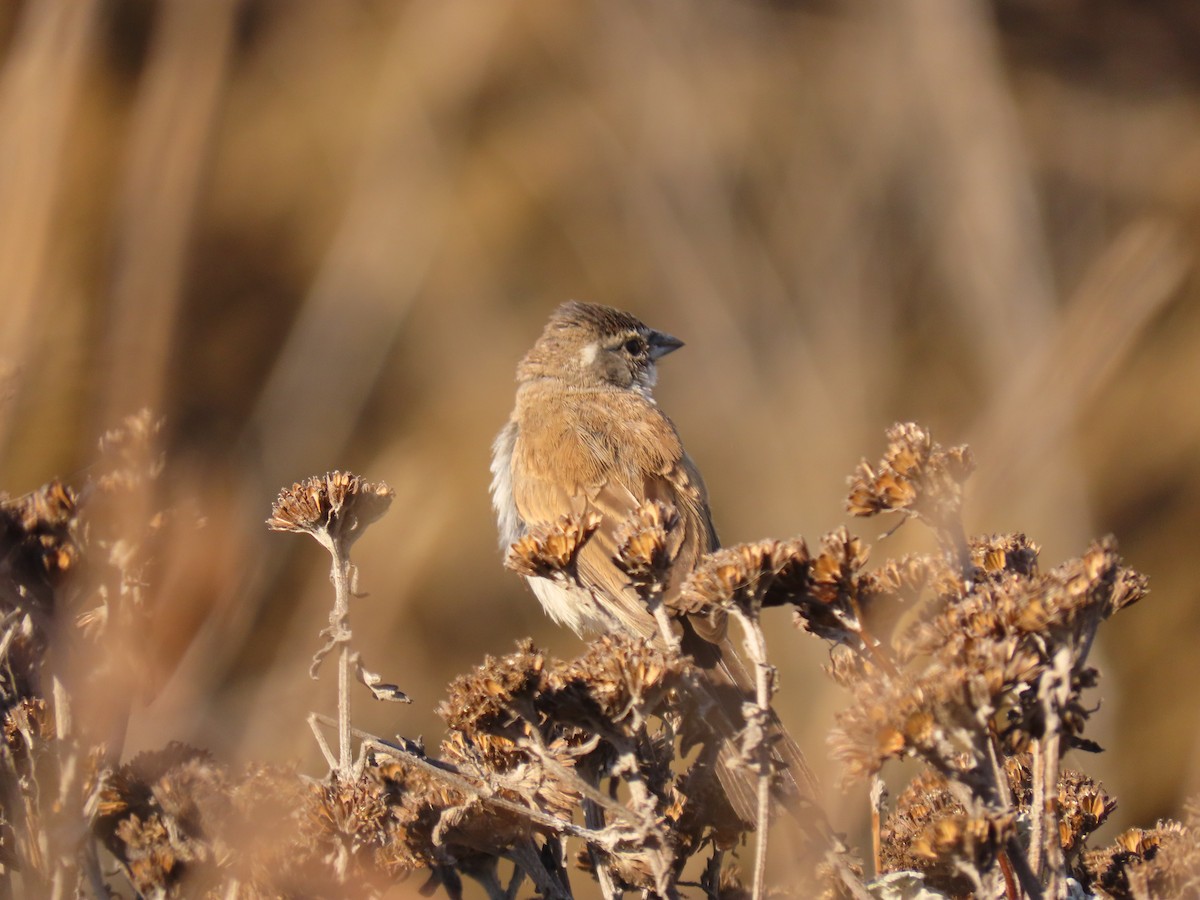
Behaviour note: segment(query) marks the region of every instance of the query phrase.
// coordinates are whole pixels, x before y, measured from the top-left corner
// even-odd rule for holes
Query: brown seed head
[[[637,584],[656,584],[662,587],[680,550],[682,536],[678,529],[679,517],[676,508],[655,500],[642,502],[616,532],[617,553],[614,559],[620,568]]]
[[[937,524],[961,515],[962,485],[975,467],[969,448],[962,446],[945,449],[933,441],[929,431],[913,423],[899,423],[887,431],[889,444],[881,461],[875,467],[863,460],[850,480],[847,509],[856,516],[869,516],[888,511],[900,511],[922,516]]]
[[[723,608],[737,607],[748,613],[756,615],[759,607],[781,605],[794,601],[809,589],[809,554],[803,538],[797,538],[786,541],[766,540],[723,548],[706,556],[685,582],[675,602],[667,601],[679,612],[695,614],[714,607]]]
[[[528,577],[551,578],[557,576],[573,577],[575,564],[579,552],[601,524],[602,517],[594,512],[588,512],[580,516],[561,516],[551,523],[533,525],[525,535],[510,547],[505,559],[505,566],[515,573]]]
[[[309,533],[320,540],[322,535],[350,544],[360,536],[366,527],[385,513],[394,497],[394,491],[384,482],[371,483],[354,474],[335,471],[322,476],[313,476],[280,492],[272,508],[272,514],[266,523],[271,530]]]

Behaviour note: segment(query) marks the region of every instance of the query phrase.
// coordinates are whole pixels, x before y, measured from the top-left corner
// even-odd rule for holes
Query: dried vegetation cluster
[[[872,800],[874,845],[860,859],[814,807],[800,811],[803,836],[776,852],[795,859],[781,892],[834,897],[1182,897],[1195,895],[1200,879],[1200,816],[1127,832],[1101,850],[1088,842],[1116,806],[1098,783],[1064,763],[1064,753],[1098,751],[1086,732],[1099,674],[1087,661],[1100,623],[1146,595],[1146,579],[1122,565],[1112,539],[1097,540],[1082,556],[1043,572],[1037,545],[1022,535],[968,536],[962,524],[963,485],[973,466],[966,448],[942,449],[920,426],[898,424],[878,465],[862,464],[850,481],[849,510],[859,516],[890,514],[927,525],[935,539],[931,552],[868,565],[868,547],[841,528],[810,551],[802,539],[736,545],[706,556],[675,597],[661,583],[676,550],[674,511],[655,503],[637,510],[622,532],[617,558],[644,601],[661,612],[664,632],[656,641],[606,635],[573,661],[550,658],[527,640],[454,680],[439,710],[448,730],[435,754],[418,741],[367,736],[351,725],[350,692],[355,677],[381,699],[407,701],[401,690],[367,669],[354,649],[349,610],[357,582],[349,547],[393,500],[389,487],[336,471],[281,492],[268,523],[272,529],[312,534],[330,553],[335,598],[312,674],[329,658],[339,663],[339,716],[310,720],[330,767],[320,778],[271,764],[228,765],[179,743],[120,763],[120,734],[100,733],[88,711],[99,696],[134,703],[138,658],[104,652],[117,633],[137,633],[145,625],[155,534],[166,515],[120,500],[161,470],[151,417],[141,415],[105,437],[101,464],[78,488],[55,482],[28,496],[0,500],[0,683],[4,736],[0,751],[0,896],[189,897],[376,896],[410,875],[457,898],[470,877],[492,897],[571,897],[581,881],[595,879],[605,895],[736,897],[767,892],[757,873],[752,888],[743,886],[735,859],[744,844],[765,842],[765,820],[747,824],[732,812],[712,773],[718,762],[693,664],[671,644],[671,616],[726,613],[759,645],[763,609],[789,606],[796,626],[831,645],[828,673],[851,697],[829,739],[848,788]],[[577,553],[597,524],[586,516],[539,529],[510,549],[508,566],[524,575],[570,580]],[[764,653],[752,651],[761,690],[746,706],[747,725],[740,764],[771,780],[764,725],[775,686]],[[889,762],[918,760],[919,770],[890,800],[884,778]],[[330,726],[337,731],[337,752],[325,740]]]

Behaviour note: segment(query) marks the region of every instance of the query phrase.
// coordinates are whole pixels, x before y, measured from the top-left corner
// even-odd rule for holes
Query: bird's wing
[[[704,485],[695,466],[683,451],[672,423],[653,404],[637,405],[624,417],[603,405],[578,404],[572,427],[551,436],[541,433],[521,433],[523,459],[531,462],[513,482],[515,504],[524,522],[552,521],[559,515],[590,510],[600,514],[602,523],[577,557],[581,582],[595,589],[596,600],[631,631],[649,637],[657,632],[657,623],[614,560],[618,547],[618,532],[640,503],[654,499],[675,507],[680,520],[674,538],[680,548],[667,587],[668,594],[676,592],[701,555],[717,546]],[[724,633],[724,618],[694,622],[697,632],[708,640],[720,640]]]
[[[668,596],[678,592],[687,576],[694,570],[701,556],[716,549],[719,545],[708,504],[707,492],[699,472],[692,460],[686,453],[681,453],[679,460],[672,469],[662,480],[669,488],[672,499],[653,497],[676,505],[683,528],[683,540],[667,589]],[[713,610],[708,615],[689,615],[688,622],[700,638],[713,643],[723,641],[726,633],[726,614],[720,610]]]

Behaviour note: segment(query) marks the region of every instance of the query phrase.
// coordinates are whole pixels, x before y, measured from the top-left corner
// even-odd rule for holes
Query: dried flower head
[[[488,730],[514,720],[516,708],[532,709],[532,702],[545,684],[546,658],[528,639],[518,642],[516,652],[497,658],[489,656],[469,674],[458,677],[449,686],[447,699],[440,704],[437,712],[450,727],[461,731]]]
[[[1031,541],[1023,534],[1002,534],[986,536],[973,536],[970,540],[971,561],[975,568],[986,577],[996,578],[1005,573],[1029,577],[1037,576],[1040,547]]]
[[[617,549],[615,560],[635,585],[645,587],[656,586],[660,592],[665,586],[666,579],[681,547],[683,535],[678,528],[679,516],[675,508],[657,500],[640,503],[630,516],[618,529],[615,536]]]
[[[1160,823],[1153,829],[1133,828],[1121,834],[1110,847],[1084,853],[1080,873],[1081,879],[1096,895],[1121,900],[1138,900],[1142,898],[1193,897],[1200,888],[1200,835],[1194,825],[1170,821]]]
[[[363,773],[360,784],[377,786],[365,788],[367,793],[385,796],[388,807],[387,839],[391,842],[375,849],[379,860],[390,871],[399,872],[438,865],[449,849],[435,834],[444,812],[470,805],[467,797],[431,775],[425,770],[404,759],[382,758],[377,765]],[[463,852],[465,858],[470,854]]]
[[[703,612],[715,607],[725,609],[736,607],[754,617],[762,607],[781,605],[798,600],[809,590],[810,560],[806,544],[801,537],[786,541],[769,540],[739,544],[718,550],[705,557],[684,583],[677,598],[667,601],[677,612],[693,614]]]
[[[602,522],[602,517],[593,511],[579,516],[561,516],[551,523],[533,525],[526,534],[509,548],[505,560],[505,566],[515,573],[528,577],[557,578],[573,578],[576,559],[580,551]]]
[[[17,583],[3,588],[2,598],[6,603],[26,595],[33,583],[55,584],[76,567],[82,551],[78,530],[78,493],[61,481],[53,480],[31,493],[15,498],[0,495],[0,549]],[[19,590],[23,584],[27,591]]]
[[[947,816],[932,823],[914,839],[911,850],[914,856],[924,859],[930,867],[927,871],[927,878],[955,895],[969,891],[976,886],[976,880],[961,877],[964,870],[982,874],[990,869],[1002,847],[1016,831],[1015,816],[1010,813],[989,817],[974,817],[965,815]]]
[[[1116,801],[1106,793],[1102,785],[1080,772],[1068,769],[1060,776],[1058,786],[1058,807],[1060,843],[1065,853],[1072,854],[1082,848],[1087,838],[1099,828],[1116,808]]]
[[[46,652],[58,623],[66,620],[80,596],[88,530],[79,510],[77,493],[57,479],[22,497],[12,498],[0,494],[0,616],[3,620],[0,660],[0,693],[5,708],[23,698],[32,700],[34,694],[44,690]]]
[[[862,625],[862,613],[874,596],[872,580],[862,577],[870,550],[844,528],[840,528],[822,538],[821,552],[812,561],[809,571],[809,589],[805,595],[801,595],[795,609],[795,624],[818,636],[838,643],[847,642],[858,646]]]
[[[281,491],[272,507],[272,514],[266,523],[271,530],[310,533],[324,544],[328,540],[337,540],[347,547],[360,537],[365,528],[387,512],[395,492],[384,482],[370,483],[353,474],[335,471],[322,476],[314,476]]]
[[[915,871],[922,873],[924,886],[952,896],[969,895],[975,888],[975,881],[991,867],[1000,848],[1015,832],[1015,815],[972,816],[953,794],[946,779],[927,769],[914,778],[897,798],[895,808],[880,831],[883,872]]]
[[[1045,725],[1036,699],[1039,680],[1048,668],[1035,646],[1012,636],[996,640],[966,640],[945,643],[932,657],[917,656],[919,663],[883,677],[865,677],[853,685],[856,700],[836,718],[838,723],[830,738],[835,754],[844,761],[848,782],[877,772],[888,759],[915,755],[944,773],[954,772],[970,783],[970,773],[988,765],[988,746],[994,734],[1038,736]]]
[[[324,867],[328,849],[306,842],[299,827],[312,805],[311,793],[291,770],[253,764],[237,775],[217,763],[206,752],[173,742],[161,751],[143,753],[108,776],[99,794],[95,831],[142,894],[149,896],[177,896],[203,885],[238,883],[248,896],[272,896],[287,892],[291,877],[303,869],[310,876]],[[323,880],[334,883],[333,872],[327,872]]]
[[[126,417],[120,425],[105,432],[98,441],[101,455],[100,469],[93,482],[102,493],[128,492],[138,486],[154,480],[163,472],[166,457],[159,444],[166,419],[144,408],[137,413]]]
[[[3,731],[4,741],[10,753],[20,759],[38,752],[43,745],[55,737],[53,720],[45,700],[38,698],[22,698],[3,714]]]
[[[678,655],[662,651],[646,640],[620,635],[605,635],[591,644],[583,656],[552,672],[548,680],[549,691],[543,701],[543,706],[561,721],[593,728],[600,723],[610,732],[629,716],[636,721],[649,715],[661,713],[670,693],[692,669],[691,663]]]
[[[938,724],[928,696],[929,688],[942,688],[941,684],[926,686],[909,677],[865,678],[854,686],[859,695],[852,706],[837,715],[837,725],[828,738],[832,755],[843,764],[843,779],[847,784],[877,773],[888,759],[923,753],[935,754],[945,736],[944,731]]]
[[[963,484],[975,466],[969,450],[964,446],[944,449],[933,441],[928,431],[912,423],[894,425],[887,433],[889,445],[882,460],[874,468],[864,459],[850,480],[847,509],[856,516],[872,516],[884,512],[895,512],[922,520],[933,529],[943,550],[965,563],[970,554],[962,521]]]
[[[414,851],[413,842],[401,832],[401,804],[420,804],[418,792],[401,800],[396,786],[379,767],[366,767],[354,781],[344,782],[334,777],[327,783],[313,786],[311,799],[306,808],[307,818],[301,827],[303,832],[314,845],[329,855],[345,854],[345,864],[354,874],[356,882],[382,883],[432,863],[433,855]]]
[[[945,562],[939,557],[924,555],[907,555],[898,559],[888,559],[876,570],[867,575],[872,581],[872,589],[874,593],[890,595],[903,602],[915,603],[924,597],[929,590],[936,590],[946,568]]]
[[[963,484],[974,468],[973,458],[966,445],[945,449],[932,440],[931,432],[913,423],[898,423],[887,431],[888,447],[880,463],[873,467],[864,459],[850,480],[851,489],[847,503],[848,510],[856,516],[869,516],[888,511],[901,511],[941,521],[947,514],[957,516],[961,510]]]
[[[1126,607],[1134,604],[1148,593],[1147,578],[1134,571],[1122,566],[1115,539],[1110,536],[1092,544],[1083,557],[1067,562],[1034,582],[1024,599],[1016,624],[1021,630],[1031,633],[1040,633],[1051,628],[1077,629],[1092,627],[1101,620]]]
[[[178,884],[195,866],[213,866],[229,847],[221,847],[219,836],[228,826],[230,786],[225,772],[203,751],[174,742],[163,750],[140,754],[113,774],[100,794],[97,831],[140,892],[148,895]]]
[[[479,731],[456,731],[450,732],[442,743],[441,759],[460,770],[485,778],[498,795],[524,803],[530,807],[570,820],[572,812],[577,809],[581,798],[577,783],[564,774],[572,771],[581,756],[590,752],[592,748],[562,737],[533,743],[539,748],[535,754],[512,738]]]

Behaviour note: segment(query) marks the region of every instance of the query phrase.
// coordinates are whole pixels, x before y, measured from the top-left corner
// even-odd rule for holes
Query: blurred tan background
[[[184,738],[230,759],[290,759],[321,772],[304,714],[333,708],[332,682],[305,675],[330,603],[325,558],[316,544],[262,526],[278,488],[337,467],[392,484],[398,499],[356,548],[364,598],[352,613],[366,661],[415,698],[410,708],[357,699],[356,721],[374,733],[441,738],[434,708],[452,676],[528,633],[563,655],[580,645],[547,625],[531,595],[501,568],[487,492],[489,444],[511,407],[513,369],[555,304],[572,297],[626,307],[689,345],[663,365],[658,394],[707,478],[723,541],[804,534],[811,543],[843,521],[845,478],[862,456],[878,458],[887,424],[916,418],[947,444],[970,441],[978,457],[968,527],[982,531],[1023,530],[1042,544],[1047,568],[1111,530],[1131,563],[1152,577],[1153,596],[1109,625],[1095,657],[1104,672],[1095,735],[1109,752],[1073,762],[1100,776],[1120,801],[1119,824],[1151,824],[1200,790],[1200,581],[1193,544],[1200,522],[1200,307],[1194,262],[1200,236],[1200,8],[1191,2],[750,2],[561,3],[554,0],[418,3],[312,0],[41,0],[0,4],[0,488],[18,494],[57,474],[76,478],[94,456],[98,433],[145,404],[168,418],[164,499],[204,526],[173,529],[160,582],[162,678],[129,734],[130,751]],[[825,651],[780,615],[768,638],[783,672],[781,711],[830,780],[823,739],[841,699],[819,672]],[[923,544],[912,528],[874,547],[875,559]],[[872,543],[886,525],[859,521],[851,526]],[[843,817],[866,808],[852,792]]]

